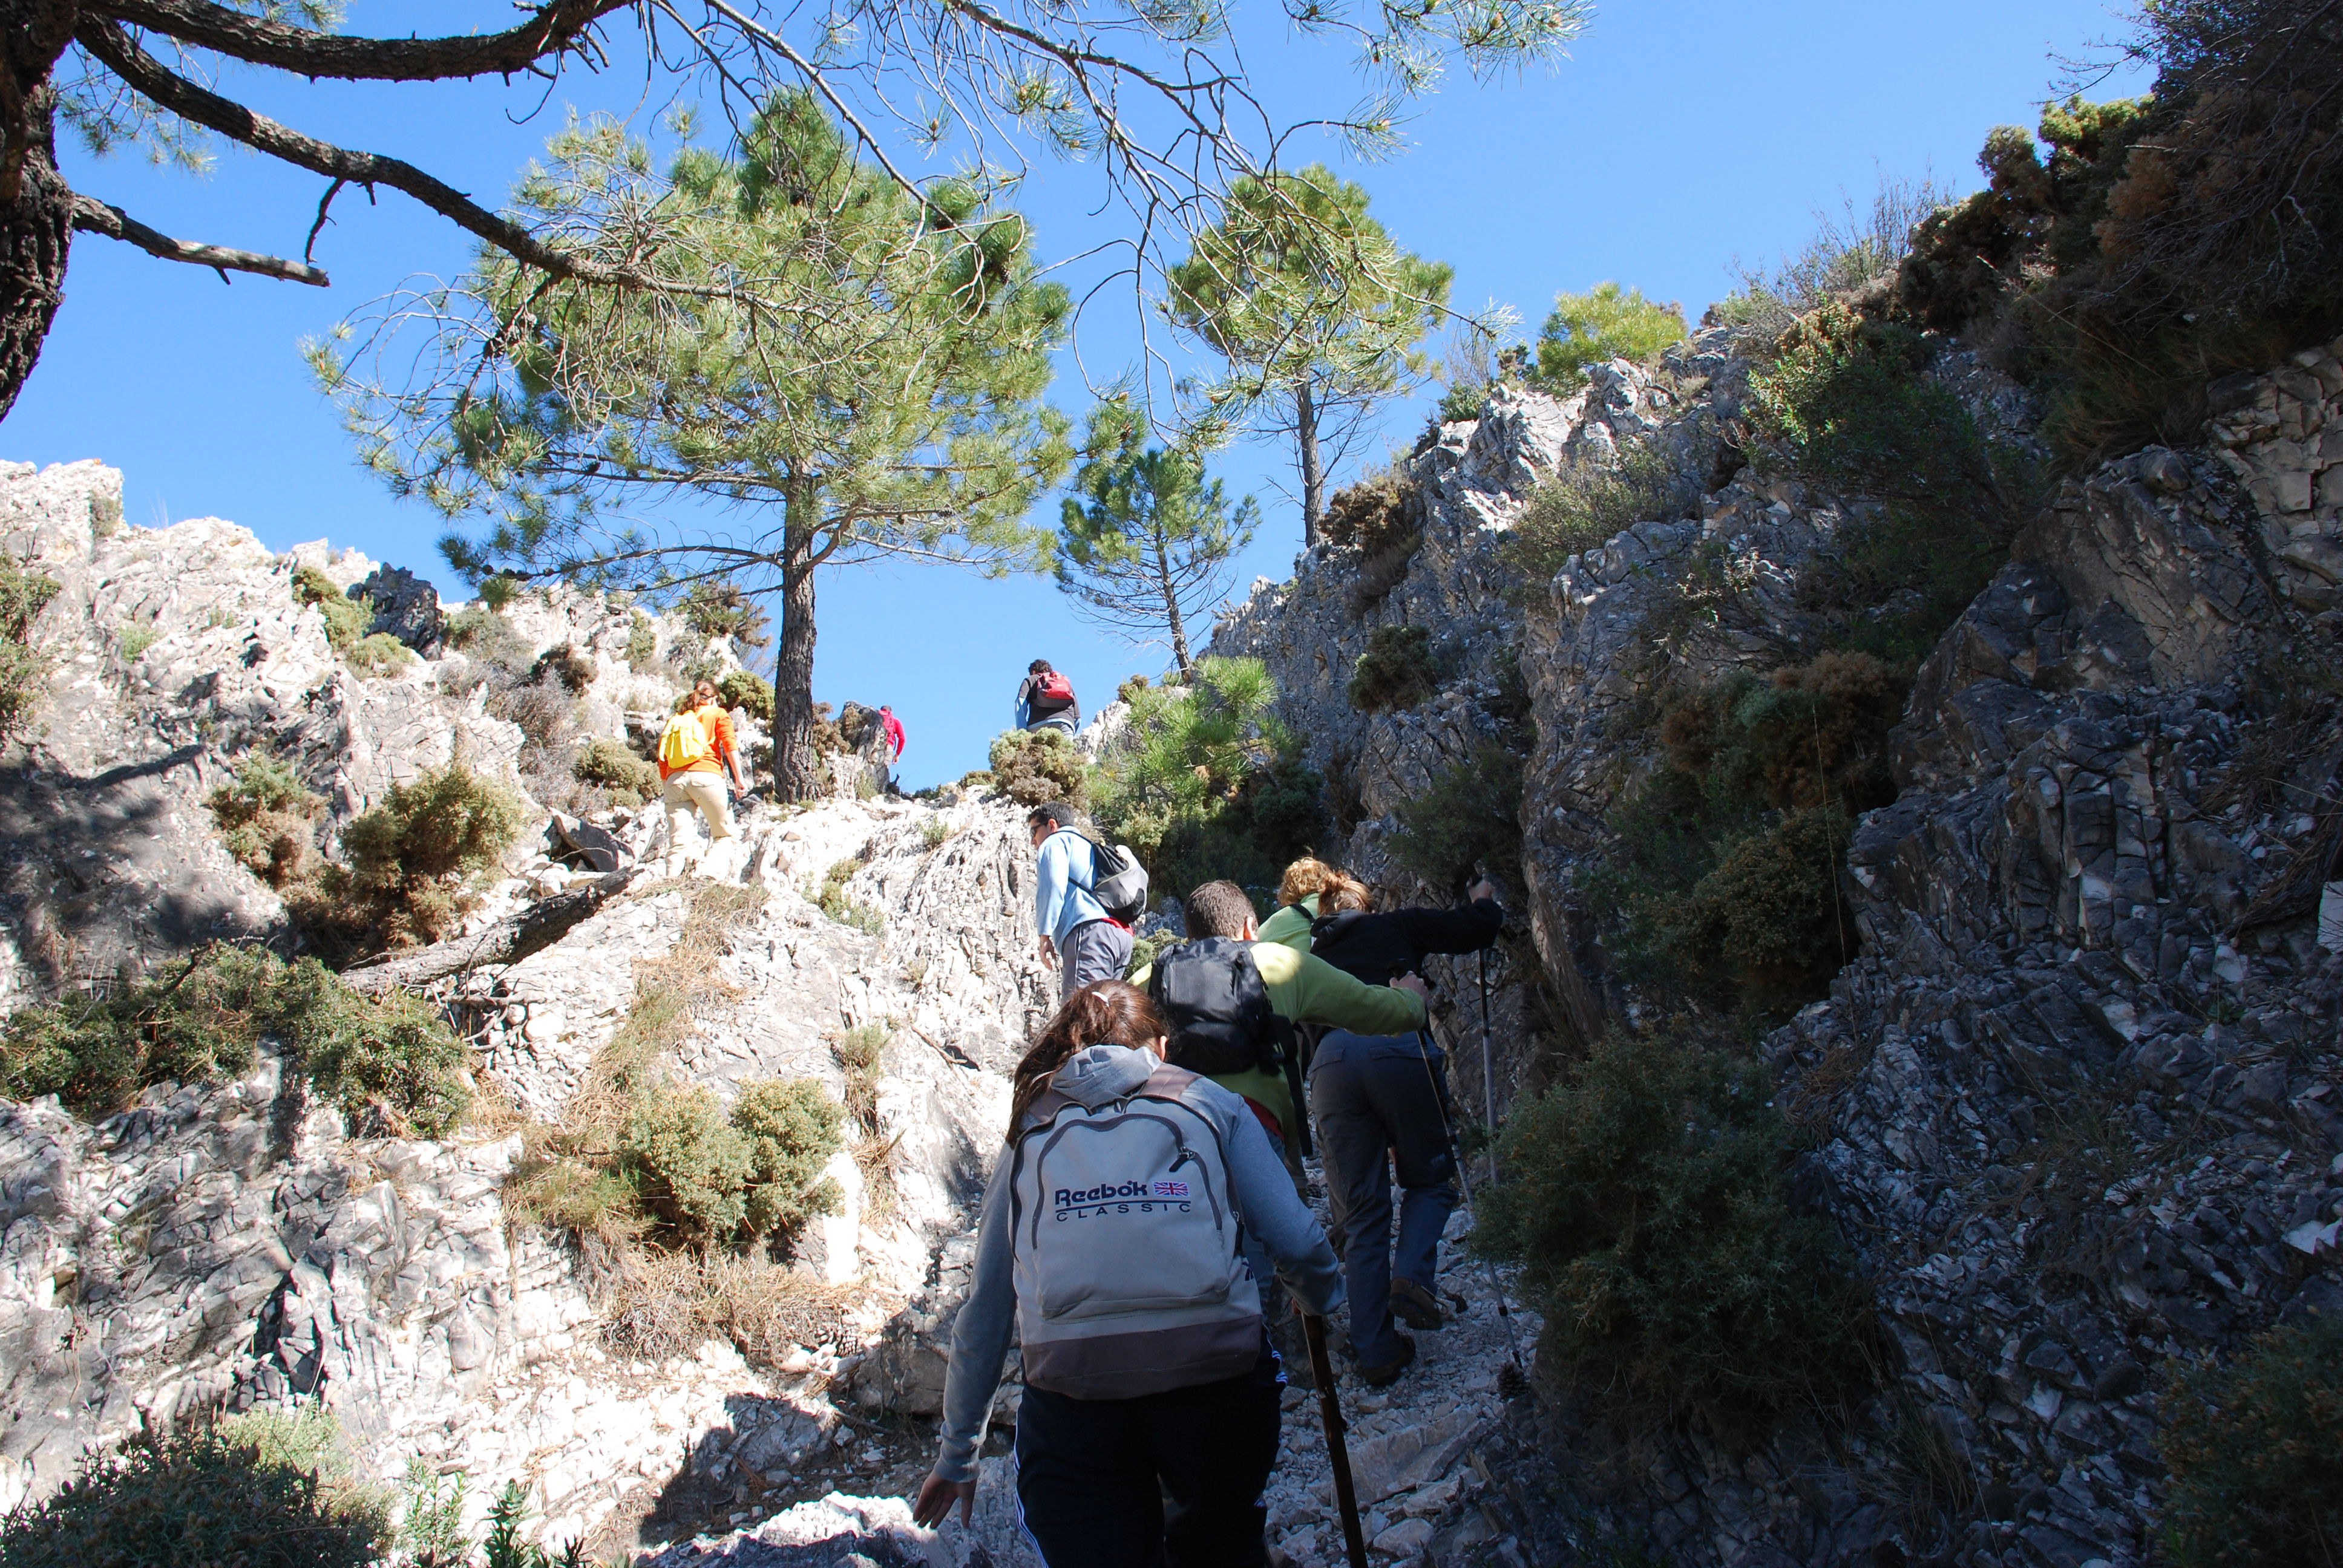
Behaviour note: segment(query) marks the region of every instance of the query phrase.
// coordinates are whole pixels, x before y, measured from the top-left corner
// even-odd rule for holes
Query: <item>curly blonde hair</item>
[[[1373,907],[1373,892],[1363,881],[1340,871],[1332,871],[1319,892],[1318,912],[1321,918],[1349,910],[1370,912]]]
[[[1342,875],[1335,869],[1314,858],[1304,857],[1291,863],[1285,869],[1277,891],[1280,905],[1297,905],[1309,897],[1320,893],[1329,879]]]

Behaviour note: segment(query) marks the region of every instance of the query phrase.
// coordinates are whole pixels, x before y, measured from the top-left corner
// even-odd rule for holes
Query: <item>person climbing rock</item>
[[[1015,1071],[1007,1150],[997,1159],[982,1201],[972,1282],[953,1327],[939,1454],[912,1506],[920,1525],[938,1525],[958,1505],[963,1525],[973,1517],[978,1452],[1015,1327],[1025,1383],[1014,1439],[1019,1516],[1048,1568],[1259,1568],[1269,1562],[1262,1495],[1280,1450],[1282,1365],[1262,1327],[1262,1294],[1276,1288],[1238,1252],[1239,1232],[1257,1238],[1275,1264],[1275,1280],[1306,1312],[1323,1315],[1341,1302],[1341,1273],[1322,1230],[1294,1191],[1268,1140],[1234,1094],[1163,1060],[1165,1026],[1138,988],[1113,980],[1078,989],[1045,1027]]]
[[[904,728],[898,717],[894,715],[890,706],[882,704],[880,710],[882,732],[890,750],[889,766],[899,760],[905,749],[906,738]]]
[[[1423,1031],[1378,1034],[1337,1027],[1319,1037],[1308,1065],[1308,1096],[1348,1285],[1351,1342],[1365,1381],[1379,1385],[1395,1379],[1415,1357],[1414,1342],[1398,1332],[1394,1318],[1420,1330],[1436,1330],[1445,1322],[1437,1295],[1437,1247],[1459,1200],[1444,1052]],[[1371,986],[1418,970],[1427,955],[1479,952],[1493,945],[1505,918],[1495,884],[1484,877],[1467,889],[1467,904],[1453,910],[1407,908],[1374,914],[1364,885],[1336,872],[1323,880],[1320,900],[1325,910],[1310,925],[1311,956]],[[1396,1253],[1391,1241],[1393,1174],[1401,1191]]]
[[[1018,689],[1015,709],[1017,727],[1023,729],[1056,729],[1071,736],[1081,727],[1081,712],[1070,679],[1053,669],[1048,659],[1035,658],[1029,667],[1029,673]]]
[[[1085,815],[1065,801],[1037,807],[1028,813],[1030,835],[1037,852],[1035,915],[1041,960],[1061,968],[1061,1000],[1092,981],[1121,978],[1132,952],[1133,934],[1131,924],[1110,910],[1099,897],[1100,857],[1097,845],[1084,831]]]
[[[745,793],[747,787],[739,760],[733,728],[712,682],[702,678],[680,702],[668,722],[659,746],[659,763],[668,829],[667,861],[671,871],[681,853],[682,836],[688,818],[696,809],[708,824],[712,842],[735,837],[725,781],[728,771],[733,789]]]

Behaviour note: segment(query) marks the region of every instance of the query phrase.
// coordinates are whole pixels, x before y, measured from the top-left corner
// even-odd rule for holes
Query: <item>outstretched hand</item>
[[[961,1525],[970,1525],[977,1487],[974,1482],[952,1482],[932,1472],[924,1480],[913,1506],[913,1522],[924,1528],[932,1528],[948,1517],[955,1501],[959,1502]]]

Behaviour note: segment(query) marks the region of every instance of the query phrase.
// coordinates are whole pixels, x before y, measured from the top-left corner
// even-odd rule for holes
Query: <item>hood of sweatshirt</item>
[[[1112,1044],[1096,1044],[1085,1048],[1071,1056],[1055,1072],[1052,1088],[1090,1110],[1131,1095],[1148,1081],[1160,1060],[1149,1050]]]

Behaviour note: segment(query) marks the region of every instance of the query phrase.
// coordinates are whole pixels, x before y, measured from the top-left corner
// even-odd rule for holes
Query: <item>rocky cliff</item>
[[[1639,1435],[1622,1468],[1614,1433],[1551,1410],[1523,1448],[1561,1477],[1550,1551],[1585,1545],[1587,1529],[1623,1529],[1679,1563],[2145,1563],[2165,1476],[2154,1442],[2162,1379],[2273,1322],[2343,1308],[2335,1266],[2343,1222],[2343,959],[2319,942],[2318,907],[2343,842],[2336,669],[2339,523],[2329,430],[2343,427],[2343,366],[2317,350],[2268,376],[2218,384],[2204,448],[2137,452],[2066,484],[2020,533],[2009,561],[1923,663],[1892,744],[1895,802],[1861,819],[1837,882],[1860,942],[1821,1000],[1763,1043],[1802,1140],[1795,1198],[1834,1221],[1858,1253],[1887,1335],[1878,1391],[1849,1422],[1793,1422],[1752,1452],[1694,1429]],[[1399,807],[1501,728],[1498,660],[1517,657],[1534,724],[1520,810],[1536,951],[1507,966],[1511,1031],[1497,1058],[1500,1101],[1608,1029],[1661,1017],[1670,1002],[1623,980],[1590,874],[1614,841],[1614,813],[1658,759],[1657,699],[1811,656],[1806,582],[1865,502],[1744,466],[1742,406],[1751,369],[1728,332],[1705,331],[1649,367],[1605,366],[1568,402],[1499,392],[1480,422],[1440,427],[1398,470],[1423,518],[1422,548],[1379,600],[1360,588],[1378,568],[1361,550],[1322,547],[1287,585],[1262,583],[1221,626],[1214,650],[1267,658],[1320,766],[1357,793],[1351,857],[1372,870]],[[1693,504],[1584,548],[1546,582],[1511,578],[1501,547],[1538,485],[1605,458],[1627,441],[1664,453]],[[1437,693],[1399,713],[1353,712],[1342,688],[1378,626],[1429,628],[1443,674]],[[2027,440],[2024,397],[1949,347],[1930,371],[1988,428]],[[1384,868],[1395,894],[1425,892]]]

